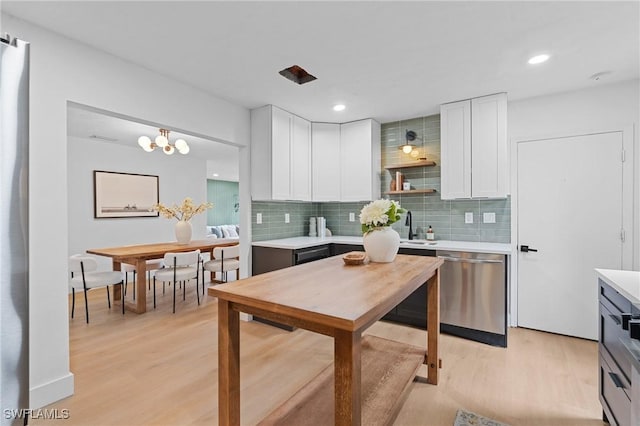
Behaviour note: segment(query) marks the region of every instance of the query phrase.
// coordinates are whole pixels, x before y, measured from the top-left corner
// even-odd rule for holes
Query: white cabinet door
[[[502,93],[494,95],[471,99],[471,126],[472,132],[471,155],[472,160],[471,177],[472,188],[471,193],[474,198],[488,197],[493,198],[505,198],[508,193],[508,155],[507,132],[507,103],[506,94]]]
[[[311,123],[303,118],[293,115],[291,123],[291,144],[290,148],[291,154],[291,195],[290,200],[311,201]]]
[[[494,198],[505,198],[509,193],[508,179],[509,171],[507,132],[507,99],[504,93],[441,105],[441,199]]]
[[[312,123],[312,197],[313,201],[340,201],[341,197],[340,190],[341,175],[340,172],[341,157],[340,146],[340,125],[333,123]]]
[[[471,198],[471,105],[470,100],[441,105],[441,199]]]
[[[341,124],[341,143],[340,152],[341,166],[340,170],[341,180],[341,201],[363,201],[378,198],[380,194],[380,125],[371,119]]]
[[[272,108],[271,160],[266,158],[263,161],[271,161],[271,171],[272,199],[277,200],[287,200],[291,198],[291,166],[290,147],[292,114],[275,107]]]

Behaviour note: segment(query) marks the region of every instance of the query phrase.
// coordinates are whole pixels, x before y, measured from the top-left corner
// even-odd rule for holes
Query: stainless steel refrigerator
[[[0,225],[0,404],[2,411],[0,425],[25,424],[25,415],[29,406],[29,345],[28,272],[28,150],[29,130],[28,126],[29,104],[29,43],[5,35],[0,37]]]

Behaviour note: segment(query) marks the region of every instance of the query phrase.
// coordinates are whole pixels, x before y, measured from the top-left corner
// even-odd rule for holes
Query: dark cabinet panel
[[[353,251],[364,251],[364,247],[362,245],[346,244],[332,244],[331,251],[331,255],[333,256],[347,253]]]
[[[252,246],[252,275],[258,275],[264,273],[289,267],[294,265],[294,255],[293,250],[276,248]]]
[[[599,279],[599,384],[599,397],[603,410],[604,417],[613,425],[625,425],[632,424],[632,410],[639,410],[637,406],[638,402],[632,396],[638,389],[639,384],[635,382],[638,376],[638,369],[632,363],[633,354],[628,347],[635,340],[630,338],[628,323],[629,319],[634,318],[640,314],[639,310],[627,299],[611,286]]]

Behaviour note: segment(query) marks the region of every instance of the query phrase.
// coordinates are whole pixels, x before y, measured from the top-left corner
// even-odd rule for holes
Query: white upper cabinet
[[[251,111],[251,192],[253,200],[340,201],[366,201],[380,198],[380,124],[370,119],[341,124],[333,123],[313,123],[274,106],[268,105]]]
[[[504,93],[441,105],[441,199],[504,198],[509,194],[508,172],[509,168],[507,134],[507,99]]]
[[[312,123],[312,197],[313,201],[340,201],[340,184],[341,180],[340,169],[341,162],[340,159],[340,124],[332,123]]]
[[[296,200],[311,201],[312,182],[311,169],[311,122],[294,115],[292,116],[291,135],[291,199]]]
[[[251,184],[252,200],[288,200],[311,201],[311,129],[310,122],[276,107],[269,105],[251,111]]]
[[[441,199],[471,198],[471,102],[467,100],[448,104],[441,105]]]
[[[509,193],[509,168],[507,130],[507,98],[505,93],[471,99],[471,115],[472,143],[471,147],[472,167],[471,177],[473,197],[506,198]]]
[[[380,124],[373,120],[367,119],[343,124],[342,123],[340,137],[340,179],[341,201],[366,201],[380,198],[380,171],[381,167],[380,140]]]

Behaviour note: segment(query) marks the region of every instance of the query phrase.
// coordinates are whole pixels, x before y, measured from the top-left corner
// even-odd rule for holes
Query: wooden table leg
[[[437,385],[439,378],[439,351],[438,351],[440,332],[440,275],[437,269],[435,273],[427,282],[427,373],[427,382],[431,384]]]
[[[361,333],[337,330],[334,339],[334,362],[335,368],[334,372],[335,388],[335,425],[361,425]]]
[[[218,397],[219,425],[223,426],[240,424],[240,361],[239,355],[240,351],[239,344],[239,313],[231,309],[228,301],[218,299],[218,375],[219,379],[218,392]]]
[[[119,303],[122,299],[121,293],[123,290],[122,286],[118,284],[114,285],[113,286],[113,297],[114,303]],[[114,260],[113,259],[112,264],[113,271],[121,271],[121,262]]]
[[[134,312],[141,314],[146,312],[146,305],[147,295],[146,297],[147,287],[146,260],[138,259],[136,263],[136,289],[137,291],[135,305],[132,305],[131,308]]]

